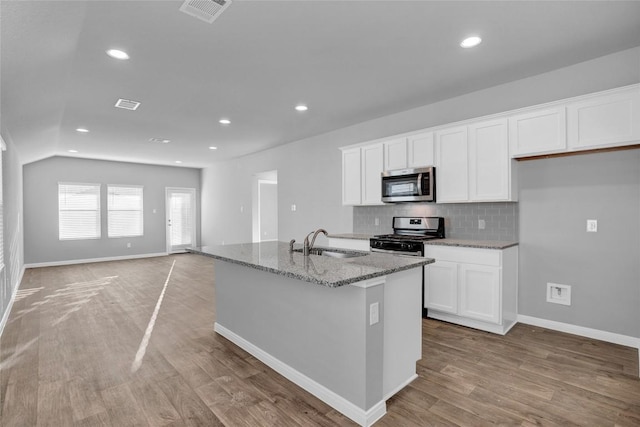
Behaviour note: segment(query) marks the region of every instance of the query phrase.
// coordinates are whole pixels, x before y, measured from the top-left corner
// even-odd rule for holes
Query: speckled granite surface
[[[436,240],[431,240],[424,243],[427,245],[450,246],[467,247],[471,248],[492,249],[505,249],[514,246],[518,245],[518,242],[498,241],[491,241],[455,239],[438,239]]]
[[[310,282],[330,287],[337,287],[418,267],[434,262],[433,258],[407,257],[365,252],[364,256],[342,259],[318,255],[310,255],[306,258],[299,252],[289,253],[289,244],[285,242],[265,242],[216,246],[209,246],[188,249],[189,252],[196,253],[226,261],[304,281]],[[329,248],[325,248],[337,252],[345,252],[345,250]],[[301,244],[294,247],[300,248]]]
[[[367,234],[348,233],[345,233],[341,234],[329,234],[329,238],[347,239],[362,240],[368,240],[373,237],[373,235]]]

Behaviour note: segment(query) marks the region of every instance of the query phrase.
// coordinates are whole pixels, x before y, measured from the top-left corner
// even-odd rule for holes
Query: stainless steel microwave
[[[404,169],[382,172],[381,176],[382,186],[382,201],[387,203],[410,202],[435,202],[435,167],[425,167],[427,168]]]

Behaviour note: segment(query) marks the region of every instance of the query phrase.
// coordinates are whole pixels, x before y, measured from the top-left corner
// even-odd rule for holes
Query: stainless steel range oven
[[[377,235],[370,239],[370,247],[372,252],[378,252],[389,253],[397,255],[420,256],[424,256],[424,242],[433,239],[441,239],[445,237],[444,218],[440,217],[393,217],[393,234],[381,235]]]
[[[401,256],[416,256],[421,257],[425,255],[424,242],[435,239],[441,239],[445,238],[444,217],[393,217],[393,234],[381,235],[377,235],[370,239],[370,247],[372,252],[378,252]],[[424,307],[424,268],[423,271],[423,302],[422,307]],[[423,317],[427,317],[427,311],[423,308]]]

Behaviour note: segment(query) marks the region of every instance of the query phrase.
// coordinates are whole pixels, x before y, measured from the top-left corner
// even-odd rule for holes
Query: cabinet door
[[[383,144],[377,144],[372,146],[366,146],[361,148],[362,164],[362,197],[361,204],[368,205],[382,204],[381,179],[381,174],[383,170]]]
[[[459,264],[460,302],[460,315],[466,317],[493,323],[500,324],[502,320],[501,317],[501,297],[500,268],[480,265],[466,264]]]
[[[511,155],[516,156],[533,155],[547,153],[560,152],[566,150],[566,117],[565,106],[534,111],[514,116],[509,118],[509,139]]]
[[[510,176],[510,169],[511,161],[509,156],[507,118],[469,125],[469,194],[471,201],[503,201],[510,200],[511,193]]]
[[[454,262],[442,261],[435,261],[437,262],[425,266],[425,308],[447,313],[458,314],[458,264]]]
[[[359,205],[361,202],[361,181],[362,177],[361,168],[361,148],[355,148],[353,149],[343,150],[342,155],[342,205]]]
[[[403,169],[407,168],[407,145],[406,138],[400,138],[384,142],[384,169],[387,170]]]
[[[576,150],[637,143],[640,138],[640,93],[637,88],[620,93],[607,94],[568,105],[568,145],[570,150]]]
[[[436,170],[436,184],[437,188],[436,197],[436,202],[464,202],[468,201],[468,168],[467,135],[467,126],[459,127],[436,132],[436,151],[437,155]]]
[[[407,166],[410,168],[416,168],[430,166],[434,166],[434,137],[433,132],[428,132],[410,136],[408,137],[407,144],[408,157]]]

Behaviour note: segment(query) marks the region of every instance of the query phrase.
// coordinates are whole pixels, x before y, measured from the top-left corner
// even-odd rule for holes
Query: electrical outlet
[[[369,311],[370,317],[370,325],[373,325],[379,322],[379,304],[380,303],[376,302],[370,305],[370,313]]]
[[[486,223],[484,219],[479,219],[478,222],[478,229],[483,230],[485,229],[486,225]]]
[[[597,220],[587,220],[587,224],[586,231],[589,232],[597,232]]]
[[[551,283],[547,283],[547,302],[571,306],[571,287],[570,285]]]
[[[292,204],[291,207],[291,211],[294,212],[298,209],[297,208],[296,204]]]
[[[131,248],[131,243],[129,242],[126,244],[127,248]]]

